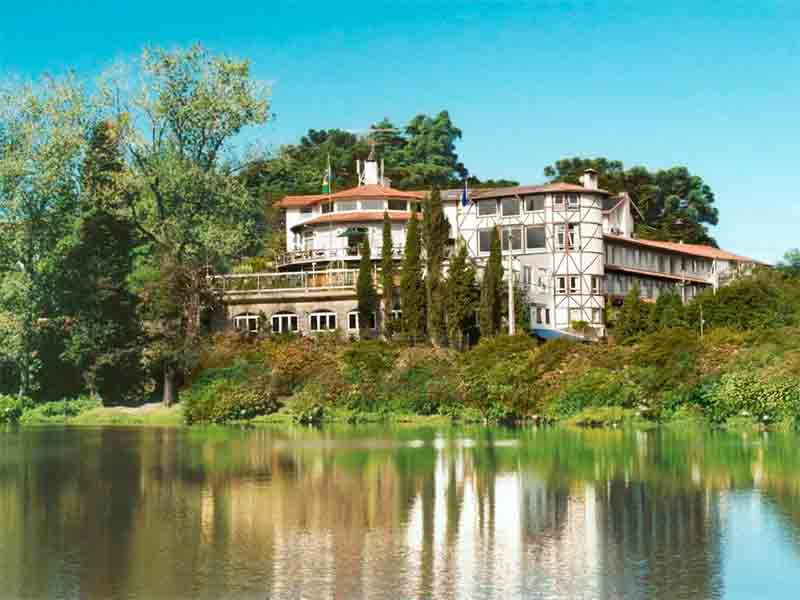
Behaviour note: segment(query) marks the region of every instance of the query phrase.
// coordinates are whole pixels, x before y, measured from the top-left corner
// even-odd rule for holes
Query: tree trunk
[[[174,366],[170,364],[165,364],[164,369],[163,391],[162,400],[163,404],[168,407],[173,405],[175,401],[176,372]]]

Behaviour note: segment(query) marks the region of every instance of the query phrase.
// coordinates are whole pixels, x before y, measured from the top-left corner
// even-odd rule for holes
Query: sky
[[[255,76],[271,85],[274,120],[249,136],[268,149],[295,141],[310,128],[364,129],[384,116],[401,125],[417,114],[447,110],[463,134],[456,151],[471,172],[482,178],[509,178],[528,184],[544,182],[543,168],[561,158],[602,156],[653,169],[682,165],[705,180],[715,193],[721,221],[711,231],[723,248],[773,263],[789,248],[800,246],[800,0],[657,1],[429,1],[423,0],[294,2],[279,0],[220,2],[216,0],[57,1],[5,2],[0,10],[0,80],[31,79],[73,71],[92,78],[116,62],[136,60],[144,46],[181,47],[199,41],[212,50],[250,59]]]

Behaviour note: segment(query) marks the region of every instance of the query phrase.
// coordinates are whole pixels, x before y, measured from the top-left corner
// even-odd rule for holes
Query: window
[[[570,276],[570,293],[577,293],[579,288],[579,277],[577,276]]]
[[[544,308],[542,307],[536,307],[536,323],[538,324],[542,324],[543,322],[543,318]]]
[[[310,330],[313,332],[332,330],[336,330],[336,314],[331,311],[318,311],[310,314]]]
[[[543,226],[537,226],[535,227],[528,227],[526,230],[526,243],[527,249],[540,249],[545,248],[545,230]]]
[[[550,314],[550,310],[551,309],[547,308],[545,310],[545,324],[549,325],[551,322]]]
[[[602,277],[593,275],[591,278],[591,286],[592,294],[598,294],[602,293],[601,286]]]
[[[556,279],[556,293],[561,294],[566,294],[566,277],[562,276],[558,276]]]
[[[348,313],[348,331],[356,331],[360,329],[359,322],[359,315],[358,311],[352,311]],[[372,330],[376,329],[376,313],[371,313],[368,324],[368,328]]]
[[[488,216],[495,215],[497,211],[497,201],[494,199],[487,200],[482,200],[478,202],[478,216]]]
[[[408,203],[406,200],[390,199],[388,202],[388,210],[407,211],[408,209]]]
[[[361,208],[364,210],[383,210],[384,206],[383,200],[377,199],[365,199],[361,201]]]
[[[308,205],[310,206],[305,206],[301,207],[300,212],[303,215],[308,215],[312,214],[312,206]]]
[[[602,323],[602,313],[601,309],[597,308],[593,308],[591,309],[592,321],[594,323]]]
[[[479,231],[479,253],[489,253],[491,249],[491,244],[492,230],[488,229]]]
[[[271,319],[272,333],[277,334],[292,332],[298,332],[298,316],[291,313],[276,313]]]
[[[340,200],[336,202],[336,212],[345,211],[350,211],[357,210],[357,200]]]
[[[251,313],[244,313],[234,317],[233,321],[235,329],[252,333],[258,332],[259,328],[259,316]]]
[[[571,209],[575,209],[579,208],[579,195],[576,193],[571,193],[567,195],[567,206]]]
[[[564,195],[562,194],[554,194],[553,197],[553,204],[555,208],[563,208],[564,204]]]
[[[503,251],[509,251],[509,245],[511,250],[522,250],[522,229],[519,227],[513,227],[511,228],[504,228],[502,231],[501,242]]]
[[[333,212],[333,203],[329,202],[326,202],[321,204],[321,212],[324,214]]]
[[[567,229],[568,237],[568,244],[570,249],[577,247],[577,224],[569,224]]]
[[[514,197],[512,198],[503,198],[501,201],[501,208],[503,216],[516,216],[520,214],[520,203],[519,198]]]
[[[537,211],[544,211],[544,195],[538,194],[540,195],[530,195],[525,197],[526,211],[530,212]]]
[[[532,282],[532,266],[523,266],[523,284],[530,286]]]

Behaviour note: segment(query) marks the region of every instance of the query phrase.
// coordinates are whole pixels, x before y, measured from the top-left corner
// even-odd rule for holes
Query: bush
[[[613,406],[631,408],[643,401],[644,395],[642,389],[630,376],[626,370],[612,371],[605,369],[589,369],[582,377],[570,381],[555,397],[552,404],[549,408],[549,412],[558,417],[570,417],[587,408],[594,407],[608,407]]]
[[[35,424],[58,423],[63,422],[67,419],[102,406],[101,400],[86,396],[83,396],[72,399],[67,399],[39,404],[25,411],[20,418],[20,422],[24,424]]]
[[[18,422],[26,410],[30,409],[33,405],[32,401],[26,397],[13,396],[0,394],[0,424],[12,424]]]
[[[362,340],[350,344],[343,356],[343,361],[347,380],[357,383],[366,379],[372,381],[378,377],[391,371],[395,361],[397,354],[386,342],[374,340]]]
[[[318,424],[324,420],[326,412],[325,399],[324,391],[321,385],[316,383],[310,383],[304,387],[287,402],[287,407],[294,421],[301,424]]]
[[[200,423],[214,423],[219,424],[248,419],[261,415],[269,414],[276,411],[279,407],[270,390],[269,382],[266,378],[236,376],[233,369],[217,369],[184,395],[184,413],[187,424]]]
[[[719,422],[738,416],[750,417],[760,422],[771,422],[800,415],[800,380],[792,376],[771,374],[766,372],[738,371],[723,375],[716,386],[708,392],[708,406],[712,420]]]

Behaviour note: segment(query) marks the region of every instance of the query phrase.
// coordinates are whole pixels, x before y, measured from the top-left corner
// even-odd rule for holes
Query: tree
[[[406,240],[401,275],[400,290],[402,314],[402,331],[413,344],[423,337],[425,324],[425,290],[422,276],[421,251],[418,212],[415,204],[412,209],[411,216],[406,229]]]
[[[474,324],[475,306],[479,294],[475,282],[475,271],[470,261],[467,248],[465,243],[460,243],[457,252],[451,261],[445,287],[445,298],[447,333],[450,344],[460,350],[464,350],[464,339],[467,332]]]
[[[391,223],[388,212],[384,210],[383,221],[383,231],[381,255],[381,275],[383,307],[383,327],[384,335],[391,337],[393,330],[392,312],[394,308],[395,280],[395,269],[393,251],[393,245]]]
[[[143,308],[150,321],[154,353],[159,357],[164,373],[163,401],[172,404],[179,376],[195,359],[203,314],[213,305],[206,275],[209,268],[224,268],[251,244],[259,218],[259,207],[222,157],[235,137],[245,128],[265,122],[269,116],[268,90],[251,79],[249,62],[210,54],[199,45],[189,49],[170,52],[160,50],[144,51],[141,64],[142,82],[136,98],[126,102],[120,88],[106,90],[105,96],[122,105],[128,126],[123,131],[130,162],[123,196],[125,213],[148,244],[150,252],[139,261],[136,282],[144,301]]]
[[[434,188],[425,201],[424,216],[424,235],[426,266],[426,274],[425,278],[427,314],[427,329],[431,342],[435,345],[442,343],[446,334],[445,309],[444,302],[444,283],[442,279],[442,271],[446,247],[450,234],[450,225],[444,213],[441,197],[439,190]]]
[[[640,297],[640,289],[637,282],[630,289],[623,300],[623,304],[617,313],[614,328],[615,334],[622,340],[629,339],[644,332],[648,329],[648,311]]]
[[[624,191],[628,192],[642,214],[635,210],[633,214],[637,232],[641,238],[716,245],[715,241],[708,232],[707,225],[716,225],[718,221],[718,211],[715,205],[715,197],[710,187],[698,176],[691,174],[686,167],[678,166],[653,172],[642,166],[637,166],[626,170],[622,162],[603,158],[584,158],[576,157],[557,161],[554,165],[545,167],[544,174],[552,180],[579,184],[579,178],[588,167],[598,171],[599,187],[615,194]]]
[[[55,275],[53,312],[58,315],[56,319],[63,348],[62,358],[78,368],[90,395],[98,394],[106,401],[131,399],[142,383],[144,377],[141,366],[142,330],[138,319],[136,298],[127,287],[127,280],[132,272],[132,258],[136,242],[131,224],[110,211],[118,188],[117,177],[122,173],[124,165],[114,124],[104,120],[95,127],[82,169],[81,216],[73,232],[62,240],[54,271]]]
[[[492,232],[490,251],[490,255],[484,270],[481,286],[480,311],[480,327],[482,336],[492,336],[498,334],[502,323],[505,287],[502,280],[503,272],[501,247],[498,227],[494,228]]]
[[[800,249],[793,249],[787,251],[777,265],[779,271],[790,277],[796,278],[800,278]]]
[[[517,285],[514,288],[514,305],[515,325],[517,333],[529,333],[531,329],[530,310],[529,305],[525,302],[525,298],[523,290],[521,286]]]
[[[362,339],[367,337],[369,330],[369,324],[373,316],[377,313],[378,303],[377,293],[374,286],[370,244],[368,236],[365,235],[361,250],[361,257],[357,282],[357,307],[359,318],[359,334]]]
[[[675,289],[670,289],[661,293],[652,308],[650,319],[651,329],[662,329],[681,326],[685,324],[685,312],[683,302]]]
[[[6,359],[13,367],[21,395],[30,395],[37,387],[37,375],[41,366],[37,348],[43,327],[53,315],[48,312],[52,288],[52,263],[59,241],[67,235],[78,216],[81,187],[80,171],[89,135],[87,124],[92,120],[90,98],[73,77],[62,79],[47,79],[38,85],[24,85],[0,95],[0,252],[0,301],[4,334],[10,334],[10,341],[3,350]]]

